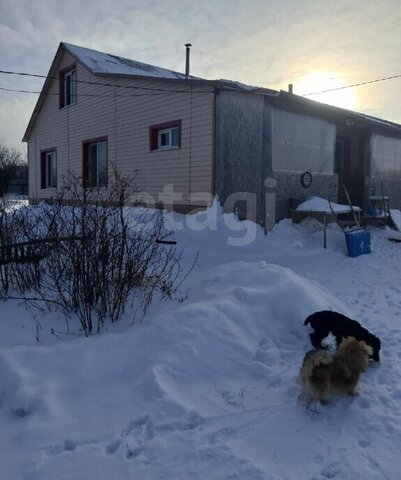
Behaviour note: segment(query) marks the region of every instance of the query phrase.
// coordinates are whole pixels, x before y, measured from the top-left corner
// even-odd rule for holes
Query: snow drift
[[[401,271],[399,246],[388,242],[385,232],[373,231],[373,252],[369,257],[352,259],[346,257],[342,232],[329,228],[328,250],[321,248],[321,228],[310,221],[295,227],[285,220],[266,238],[259,229],[251,246],[237,249],[226,244],[227,232],[222,226],[223,216],[218,214],[216,230],[191,231],[185,227],[176,236],[190,257],[199,247],[202,259],[188,282],[190,294],[186,302],[155,305],[145,323],[125,330],[122,322],[109,328],[109,332],[88,339],[72,336],[62,339],[45,334],[46,326],[61,325],[56,317],[41,320],[40,345],[35,344],[35,328],[29,313],[9,301],[1,305],[2,336],[0,340],[0,478],[54,480],[92,478],[101,479],[220,479],[281,480],[398,478],[401,418],[399,411],[401,369],[399,365],[401,339],[398,322],[401,288],[397,284]],[[338,399],[319,414],[310,414],[301,398],[297,377],[304,354],[310,347],[307,328],[302,324],[306,316],[320,309],[334,309],[358,319],[383,339],[382,361],[368,369],[360,384],[360,397]]]
[[[86,341],[82,339],[49,347],[24,347],[3,353],[0,363],[2,381],[1,414],[12,435],[17,435],[23,425],[24,447],[31,450],[30,469],[34,478],[52,478],[50,471],[59,478],[74,478],[77,458],[84,457],[88,468],[102,464],[103,474],[97,471],[96,478],[112,478],[115,459],[138,457],[136,462],[126,463],[127,473],[135,474],[139,463],[142,478],[155,469],[167,472],[172,467],[167,460],[173,452],[165,443],[172,436],[183,436],[182,442],[191,431],[232,413],[264,408],[275,403],[279,405],[281,396],[296,398],[296,375],[308,342],[303,321],[306,315],[318,309],[342,307],[328,293],[287,269],[262,262],[236,262],[223,265],[200,276],[198,299],[158,314],[153,321],[123,334],[109,334]],[[8,478],[16,478],[16,472],[27,467],[14,458],[14,470],[7,460],[1,467]],[[184,462],[189,450],[180,448],[174,453]],[[209,445],[220,444],[216,437]],[[228,457],[233,461],[233,452]]]

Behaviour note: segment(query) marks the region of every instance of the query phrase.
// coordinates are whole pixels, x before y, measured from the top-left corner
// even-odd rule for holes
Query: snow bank
[[[32,457],[30,467],[35,473],[34,478],[52,478],[49,472],[57,472],[57,478],[73,478],[77,463],[83,456],[89,469],[101,462],[104,474],[96,473],[96,478],[110,478],[115,460],[138,457],[137,462],[126,463],[127,472],[143,478],[153,472],[174,472],[167,458],[175,454],[184,464],[186,455],[194,455],[190,448],[167,447],[172,437],[185,436],[219,417],[250,409],[262,409],[268,404],[280,402],[280,397],[296,390],[295,377],[308,343],[303,320],[309,313],[322,308],[342,308],[341,304],[316,285],[303,279],[290,270],[261,261],[252,263],[236,262],[225,264],[200,276],[198,296],[194,301],[156,315],[153,321],[131,330],[124,334],[107,334],[87,341],[83,339],[48,347],[22,347],[15,351],[3,351],[5,362],[13,363],[17,376],[3,361],[0,368],[3,379],[1,416],[11,432],[18,433],[23,416],[25,435],[24,446],[33,452],[41,452],[40,459]],[[217,441],[211,427],[208,443],[211,450]],[[8,463],[7,476],[15,478],[16,473]],[[225,461],[237,463],[232,454]],[[86,477],[91,474],[88,470],[79,472]]]
[[[189,222],[201,223],[213,210],[191,217],[177,216],[183,227],[174,234],[179,246],[184,246],[189,262],[198,249],[201,257],[186,285],[191,289],[186,302],[154,305],[146,322],[128,330],[130,316],[101,335],[86,339],[74,336],[63,339],[46,335],[46,329],[60,329],[60,319],[54,316],[41,318],[40,345],[36,345],[34,324],[29,314],[11,302],[1,303],[0,372],[0,478],[60,480],[90,478],[105,480],[176,478],[196,480],[213,479],[288,480],[398,478],[401,422],[399,411],[401,369],[399,365],[401,338],[399,326],[401,257],[400,245],[388,242],[386,231],[372,230],[373,254],[353,259],[346,257],[343,232],[329,228],[327,250],[322,250],[321,229],[311,220],[295,226],[288,220],[282,222],[266,237],[261,229],[216,211],[215,221],[202,229],[189,229]],[[306,410],[296,378],[305,352],[310,348],[309,331],[302,323],[308,314],[328,307],[357,318],[383,340],[382,362],[369,367],[360,384],[360,397],[337,399],[318,414]],[[253,242],[239,248],[229,239],[253,234]]]

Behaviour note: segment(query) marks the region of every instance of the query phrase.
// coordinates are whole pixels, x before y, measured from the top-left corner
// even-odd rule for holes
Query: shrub
[[[24,212],[9,218],[7,224],[18,224],[18,234],[13,237],[33,244],[32,255],[38,257],[33,261],[13,264],[11,271],[9,265],[0,268],[6,279],[6,293],[12,287],[25,296],[30,291],[29,301],[38,306],[41,302],[50,310],[56,309],[64,314],[68,322],[72,318],[78,318],[85,335],[100,330],[106,321],[117,322],[128,307],[135,311],[139,309],[144,315],[155,297],[159,299],[181,299],[179,287],[185,276],[180,264],[182,253],[175,245],[162,243],[171,233],[165,230],[162,212],[148,210],[138,207],[140,198],[133,179],[123,177],[115,171],[108,189],[83,189],[79,178],[70,173],[64,180],[63,187],[51,205],[42,205],[34,209],[32,214]],[[45,238],[45,243],[35,243],[40,237]],[[6,235],[5,241],[11,241]]]

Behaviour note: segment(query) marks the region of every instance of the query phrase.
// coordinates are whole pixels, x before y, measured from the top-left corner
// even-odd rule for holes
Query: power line
[[[314,95],[326,93],[345,89],[352,88],[365,85],[370,84],[376,83],[393,79],[400,78],[401,78],[401,75],[395,75],[387,77],[373,80],[372,80],[344,86],[331,89],[328,89],[320,91],[313,92],[302,95],[303,97]]]
[[[82,80],[76,79],[74,83],[79,83],[89,85],[95,85],[108,87],[140,90],[151,91],[165,92],[180,93],[209,93],[205,91],[184,90],[155,88],[140,86],[125,85],[117,84]],[[10,75],[31,77],[55,80],[59,80],[59,77],[47,76],[43,75],[35,74],[24,72],[20,72],[0,70],[0,74]],[[164,80],[161,77],[160,80]]]
[[[108,87],[140,90],[161,92],[161,94],[168,93],[209,93],[205,91],[186,90],[154,88],[141,86],[124,85],[118,84],[81,80],[78,79],[74,82],[89,85],[95,85]],[[401,78],[401,74],[391,76],[339,87],[312,92],[302,95],[304,97],[332,92],[380,82]],[[0,70],[0,74],[22,76],[47,79],[55,80],[59,80],[59,77],[55,77],[23,72],[19,72]],[[42,92],[25,90],[9,89],[0,86],[0,90],[12,92],[31,93],[39,94]],[[107,97],[107,95],[95,94],[79,94],[76,96],[99,97]],[[141,96],[145,94],[141,94],[139,95],[131,95],[134,96]],[[113,99],[116,95],[110,95]],[[131,97],[127,96],[121,95],[121,97]]]
[[[78,93],[74,96],[79,97],[87,97],[110,98],[130,98],[134,97],[153,96],[157,96],[165,94],[170,95],[175,92],[167,91],[162,92],[152,93],[142,93],[130,95],[117,95],[119,94],[114,95],[94,94],[86,94]],[[25,90],[17,89],[12,89],[4,87],[0,87],[0,91],[12,92],[25,93],[36,94],[40,94],[40,91]],[[45,95],[51,95],[58,96],[58,93],[53,93],[49,92]]]
[[[2,91],[11,92],[30,93],[39,94],[41,93],[38,91],[31,91],[25,90],[13,89],[2,87],[0,87],[1,92]]]

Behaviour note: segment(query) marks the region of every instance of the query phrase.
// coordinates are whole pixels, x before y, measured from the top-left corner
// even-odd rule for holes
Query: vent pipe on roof
[[[186,54],[185,73],[185,77],[188,78],[189,78],[190,64],[190,48],[192,45],[191,43],[187,43],[186,45],[185,43],[186,49]]]
[[[288,93],[292,94],[293,92],[293,84],[288,84]]]

